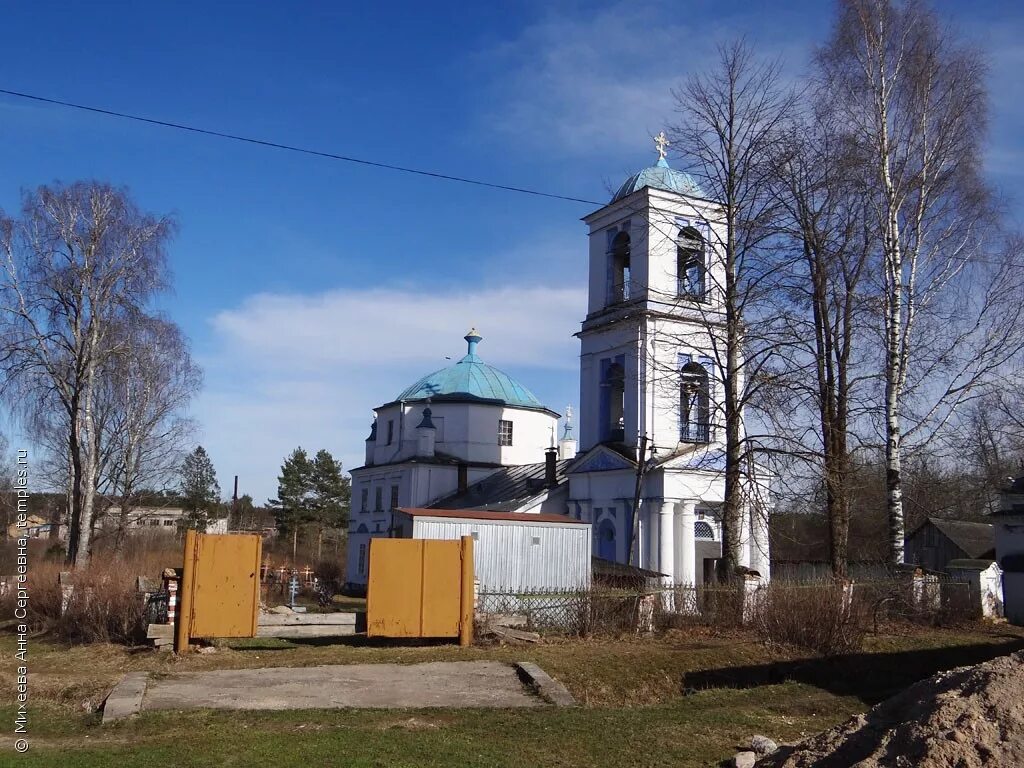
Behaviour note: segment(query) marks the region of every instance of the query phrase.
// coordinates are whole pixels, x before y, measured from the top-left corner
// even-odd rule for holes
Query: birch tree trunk
[[[818,54],[819,74],[844,120],[860,167],[874,190],[873,217],[881,280],[876,292],[883,354],[881,364],[883,387],[881,428],[884,433],[890,563],[903,563],[904,534],[903,459],[911,429],[918,432],[921,445],[1012,351],[1005,343],[993,347],[992,337],[1018,345],[998,329],[998,310],[990,300],[990,286],[966,285],[993,221],[988,191],[979,173],[987,111],[981,55],[958,41],[925,4],[887,0],[842,0],[830,42]],[[1007,303],[1011,316],[1020,313]]]

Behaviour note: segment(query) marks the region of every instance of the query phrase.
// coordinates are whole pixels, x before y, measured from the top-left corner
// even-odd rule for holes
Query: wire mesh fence
[[[787,643],[804,638],[813,645],[846,647],[855,644],[855,637],[869,631],[878,631],[881,624],[898,621],[932,625],[952,624],[980,619],[980,606],[974,605],[968,584],[930,575],[924,578],[894,578],[844,583],[822,580],[810,582],[781,581],[762,585],[740,582],[735,585],[679,585],[663,589],[632,590],[595,587],[586,590],[480,591],[478,611],[486,616],[515,618],[516,623],[538,633],[582,636],[646,632],[669,628],[708,627],[725,630],[747,627]]]

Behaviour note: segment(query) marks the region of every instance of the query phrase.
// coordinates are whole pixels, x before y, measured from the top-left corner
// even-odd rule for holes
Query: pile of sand
[[[984,766],[1024,766],[1024,651],[978,665],[958,668],[919,682],[864,714],[793,747],[784,747],[756,763],[759,768],[890,768],[972,768]]]

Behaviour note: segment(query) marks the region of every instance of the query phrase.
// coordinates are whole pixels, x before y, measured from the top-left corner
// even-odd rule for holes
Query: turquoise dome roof
[[[612,199],[613,203],[645,187],[673,192],[679,194],[700,197],[704,197],[702,190],[689,174],[671,168],[664,157],[660,157],[656,165],[646,168],[632,176],[623,183]]]
[[[474,328],[464,337],[468,345],[468,353],[454,365],[434,372],[422,378],[406,389],[397,397],[396,401],[420,401],[429,399],[435,401],[485,401],[502,403],[510,406],[534,409],[548,410],[527,388],[505,373],[482,361],[476,353],[476,348],[482,338]]]

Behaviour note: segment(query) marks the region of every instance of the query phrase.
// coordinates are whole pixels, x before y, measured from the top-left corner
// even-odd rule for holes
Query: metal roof
[[[463,509],[476,508],[507,511],[517,509],[549,488],[546,483],[546,462],[505,467],[472,484],[464,490],[438,500],[432,506],[445,509]],[[558,460],[556,464],[556,487],[566,481],[565,471],[572,460]]]
[[[517,407],[544,410],[548,410],[527,388],[507,374],[484,362],[476,353],[476,347],[483,338],[473,329],[464,337],[468,345],[468,353],[454,365],[433,372],[423,377],[400,393],[395,401],[474,401],[495,402]]]
[[[575,520],[566,515],[561,515],[546,513],[520,513],[486,510],[445,509],[405,508],[401,506],[398,511],[411,517],[423,517],[480,520],[518,522],[530,524],[541,523],[551,523],[581,525],[591,525],[587,522]]]
[[[624,182],[614,196],[611,201],[613,203],[626,197],[636,191],[646,187],[667,191],[689,196],[704,197],[702,190],[689,174],[671,168],[664,158],[659,158],[656,165],[648,167],[633,175]]]

